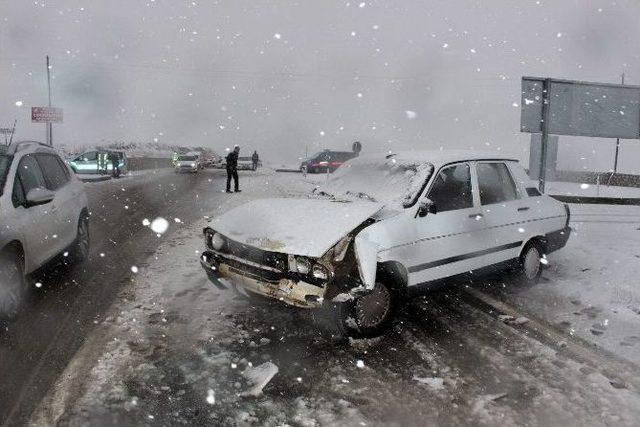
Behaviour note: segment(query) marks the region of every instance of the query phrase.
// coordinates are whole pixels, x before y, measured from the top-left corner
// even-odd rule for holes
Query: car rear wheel
[[[24,263],[23,258],[18,251],[8,250],[0,254],[0,318],[9,319],[15,317],[23,303],[26,295],[26,281],[24,271]]]
[[[79,219],[76,238],[69,253],[69,257],[72,264],[78,264],[83,262],[89,258],[90,242],[89,222],[84,212]]]
[[[323,307],[315,310],[314,319],[317,325],[334,335],[340,337],[367,338],[377,337],[384,333],[391,323],[395,309],[397,298],[388,286],[378,281],[372,291],[347,302],[330,302]]]
[[[526,246],[521,255],[519,261],[519,267],[518,271],[519,281],[524,284],[534,284],[538,282],[542,272],[542,263],[541,265],[542,251],[540,245],[534,242],[531,242]]]

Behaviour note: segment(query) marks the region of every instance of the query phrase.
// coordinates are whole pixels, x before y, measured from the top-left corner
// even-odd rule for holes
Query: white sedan
[[[548,254],[565,246],[570,233],[568,206],[541,194],[517,161],[497,154],[460,151],[415,151],[360,157],[345,163],[324,186],[315,189],[312,197],[304,199],[261,199],[240,206],[215,219],[204,231],[207,249],[201,257],[201,263],[212,283],[222,288],[231,286],[249,296],[263,296],[301,307],[318,309],[318,318],[331,320],[331,326],[340,333],[355,336],[375,336],[389,324],[401,298],[412,291],[426,289],[453,276],[506,266],[517,267],[521,280],[536,281]]]

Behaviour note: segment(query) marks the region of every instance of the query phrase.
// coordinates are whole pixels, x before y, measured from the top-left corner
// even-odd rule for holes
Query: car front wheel
[[[0,256],[0,318],[6,319],[10,319],[14,317],[22,305],[25,298],[26,290],[26,281],[24,271],[24,264],[23,259],[17,251],[4,251]]]
[[[319,326],[333,334],[340,337],[369,338],[380,336],[390,325],[393,318],[397,298],[387,285],[377,281],[373,290],[350,301],[337,303],[329,302],[324,307],[317,309],[314,318]]]
[[[79,219],[76,238],[72,246],[69,256],[72,264],[78,264],[83,262],[89,258],[90,242],[89,221],[85,214],[82,214],[81,218]]]

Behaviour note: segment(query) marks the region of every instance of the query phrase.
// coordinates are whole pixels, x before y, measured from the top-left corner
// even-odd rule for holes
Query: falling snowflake
[[[132,265],[131,270],[134,273],[138,273],[138,271],[139,271],[137,266],[133,266]]]
[[[281,39],[281,34],[279,33],[275,33],[273,36],[273,38],[278,39],[278,40]]]
[[[215,404],[215,394],[214,390],[210,389],[208,389],[206,400],[208,404],[213,405]]]
[[[360,360],[357,360],[356,365],[357,367],[362,369],[363,367],[364,369],[365,365],[364,361]]]
[[[407,118],[411,120],[411,119],[415,119],[417,117],[417,113],[414,111],[410,110],[406,110],[405,113]]]
[[[161,217],[158,217],[151,222],[150,227],[152,231],[159,235],[163,234],[168,230],[169,226],[169,222],[165,219]]]

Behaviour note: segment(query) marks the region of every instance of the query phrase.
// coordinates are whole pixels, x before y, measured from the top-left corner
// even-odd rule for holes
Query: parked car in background
[[[337,169],[345,162],[359,155],[355,152],[324,150],[303,161],[300,166],[300,170],[307,173],[325,173],[329,172],[332,173]]]
[[[248,156],[243,156],[245,157],[238,157],[238,170],[255,170],[253,162],[252,157]]]
[[[126,153],[124,151],[102,150],[92,150],[83,153],[80,155],[67,161],[72,170],[77,174],[96,174],[103,173],[110,174],[113,170],[113,165],[110,159],[101,164],[99,157],[101,154],[105,160],[111,156],[117,156],[120,174],[126,174],[128,170],[128,165]]]
[[[16,314],[22,303],[28,288],[26,277],[59,255],[64,254],[69,262],[82,262],[88,257],[90,241],[89,236],[89,214],[87,198],[82,184],[53,148],[36,142],[24,141],[0,149],[0,317],[11,317]]]
[[[321,187],[314,191],[315,199],[260,199],[235,208],[216,218],[204,231],[206,250],[201,257],[201,263],[210,280],[219,287],[231,286],[248,295],[257,295],[281,301],[294,306],[316,309],[317,318],[341,334],[360,336],[377,336],[389,323],[395,310],[406,294],[425,289],[454,276],[487,268],[514,266],[523,281],[534,282],[539,278],[546,255],[565,246],[570,233],[568,206],[540,193],[517,161],[494,153],[485,154],[461,151],[425,151],[361,157],[347,162]]]
[[[201,158],[200,154],[195,152],[191,152],[183,155],[179,155],[176,161],[175,166],[175,172],[178,173],[187,172],[192,173],[196,173],[204,167],[201,162]]]

